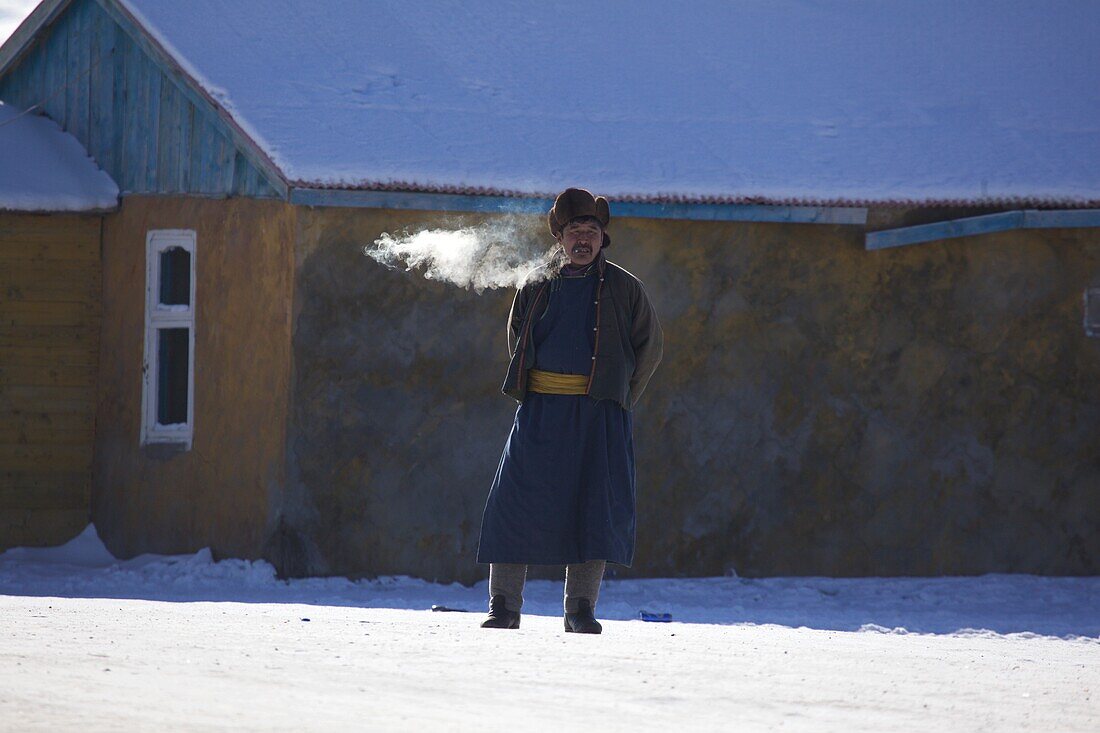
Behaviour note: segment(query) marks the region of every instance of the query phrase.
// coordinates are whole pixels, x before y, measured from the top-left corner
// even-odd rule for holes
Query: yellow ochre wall
[[[1100,341],[1083,333],[1082,293],[1100,284],[1100,229],[1012,231],[868,253],[864,227],[612,218],[609,257],[641,277],[665,327],[666,356],[634,414],[638,477],[637,550],[631,575],[926,575],[1007,572],[1089,574],[1100,571]],[[299,213],[288,492],[285,517],[314,553],[307,564],[315,571],[357,575],[396,574],[470,582],[486,576],[474,561],[484,503],[516,405],[498,392],[507,363],[504,333],[511,291],[487,291],[482,295],[376,264],[360,251],[383,233],[476,223],[493,217],[436,212],[318,209]],[[518,229],[550,242],[543,217],[531,216]],[[904,220],[907,212],[873,212],[877,220]]]
[[[0,550],[11,546],[62,544],[80,531],[88,523],[100,309],[100,216],[0,213]]]
[[[215,556],[259,557],[270,529],[268,522],[279,502],[284,478],[285,419],[290,369],[290,310],[292,295],[294,208],[282,203],[256,200],[126,196],[120,211],[106,218],[104,227],[102,365],[98,402],[92,516],[108,548],[119,557],[144,552],[173,553],[195,551],[209,545]],[[194,441],[190,451],[162,445],[140,446],[147,231],[154,229],[195,229],[196,235]]]
[[[639,570],[656,574],[837,575],[924,575],[989,573],[1091,574],[1100,571],[1100,341],[1084,334],[1082,295],[1100,283],[1100,228],[1008,231],[872,252],[865,251],[863,227],[621,220],[616,228],[622,259],[643,273],[666,329],[666,357],[637,417],[639,496]]]
[[[1082,290],[1100,285],[1100,229],[1010,231],[877,252],[864,250],[862,227],[616,218],[609,257],[642,278],[666,330],[666,357],[634,416],[638,470],[638,547],[630,575],[927,575],[1008,572],[1091,574],[1100,566],[1100,462],[1100,342],[1082,332]],[[478,293],[377,264],[361,251],[383,233],[495,221],[496,216],[368,209],[311,209],[261,201],[126,197],[121,211],[104,219],[103,311],[92,514],[109,548],[119,555],[212,548],[216,556],[267,557],[285,574],[408,575],[443,581],[482,579],[486,568],[474,564],[482,511],[516,405],[498,392],[507,362],[504,326],[512,294],[508,289]],[[197,230],[195,426],[193,450],[139,446],[146,232],[156,227]],[[550,242],[542,217],[515,217],[516,235]]]

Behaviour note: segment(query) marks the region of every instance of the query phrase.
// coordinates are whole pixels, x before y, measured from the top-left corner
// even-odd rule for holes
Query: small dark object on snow
[[[497,595],[490,598],[490,609],[488,617],[481,625],[482,628],[495,628],[518,629],[520,625],[520,613],[508,610],[505,604],[505,596],[501,595]]]
[[[444,605],[436,604],[431,605],[431,611],[436,612],[467,612],[467,609],[455,608],[449,607]]]
[[[649,622],[672,622],[672,617],[671,613],[653,613],[642,610],[638,613],[641,620]]]
[[[310,622],[311,619],[309,618],[301,618],[301,621],[306,622]]]
[[[591,602],[587,599],[578,599],[578,611],[575,613],[566,612],[564,618],[564,627],[566,632],[584,633],[591,634],[598,634],[602,633],[602,626],[594,617]]]

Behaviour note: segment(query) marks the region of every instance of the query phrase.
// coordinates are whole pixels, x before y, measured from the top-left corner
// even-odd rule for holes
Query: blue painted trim
[[[1078,210],[1020,210],[932,223],[928,224],[866,233],[865,246],[867,250],[877,250],[941,240],[1018,229],[1051,228],[1079,228],[1100,227],[1100,209],[1082,209]]]
[[[1100,227],[1100,209],[1072,209],[1068,210],[1024,210],[1025,221],[1024,228],[1079,228]]]
[[[1024,222],[1023,212],[1015,211],[932,223],[928,224],[866,233],[866,250],[876,250],[940,240],[1019,228]]]
[[[868,209],[860,207],[820,207],[747,204],[709,204],[703,203],[681,204],[625,202],[613,202],[614,213],[618,216],[648,218],[717,221],[734,221],[865,225]]]
[[[323,207],[355,207],[441,211],[499,212],[533,214],[545,214],[553,205],[552,199],[408,192],[296,188],[290,190],[289,202],[293,204]],[[868,211],[863,208],[704,204],[661,204],[612,201],[611,205],[614,216],[689,220],[848,224],[863,225]]]

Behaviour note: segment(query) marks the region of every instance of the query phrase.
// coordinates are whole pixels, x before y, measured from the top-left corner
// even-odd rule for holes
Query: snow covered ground
[[[0,555],[0,680],[0,730],[265,730],[557,728],[802,730],[1091,731],[1100,730],[1100,578],[1001,576],[926,579],[728,578],[607,581],[597,610],[606,630],[598,638],[562,633],[560,583],[531,581],[520,631],[480,630],[486,590],[396,577],[354,582],[336,578],[277,581],[268,563],[211,559],[210,553],[114,560],[90,528],[62,548],[11,550]],[[672,624],[638,621],[639,610],[672,613]],[[469,613],[434,613],[432,604],[468,609]]]

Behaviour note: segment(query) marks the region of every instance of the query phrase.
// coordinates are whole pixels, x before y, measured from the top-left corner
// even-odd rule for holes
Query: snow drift
[[[674,621],[719,624],[776,624],[791,627],[897,634],[928,633],[967,636],[1054,636],[1100,642],[1100,577],[1047,577],[1020,575],[990,575],[978,577],[924,578],[699,578],[606,580],[597,612],[601,619],[638,619],[640,612],[671,613]],[[188,601],[205,600],[309,604],[423,610],[438,604],[479,613],[487,607],[487,582],[468,587],[457,584],[443,585],[403,576],[356,580],[338,577],[277,581],[274,568],[264,560],[214,559],[208,548],[185,556],[143,555],[127,560],[114,559],[90,524],[77,538],[57,548],[15,548],[0,554],[0,595],[50,596]],[[523,613],[560,616],[562,583],[549,581],[529,581]]]

